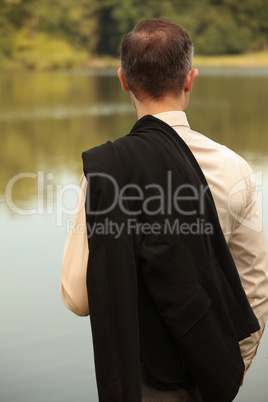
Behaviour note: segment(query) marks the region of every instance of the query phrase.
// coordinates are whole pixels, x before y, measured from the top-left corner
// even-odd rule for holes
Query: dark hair
[[[121,49],[121,65],[123,74],[129,88],[133,93],[137,99],[142,100],[146,98],[160,98],[167,94],[172,94],[177,95],[182,92],[187,74],[192,67],[193,45],[187,32],[177,25],[165,19],[157,19],[144,20],[136,25],[133,30],[126,35],[123,41]]]

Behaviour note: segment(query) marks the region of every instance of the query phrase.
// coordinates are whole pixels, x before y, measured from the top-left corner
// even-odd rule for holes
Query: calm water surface
[[[76,189],[82,169],[81,158],[82,151],[128,133],[137,119],[127,94],[122,92],[113,69],[99,72],[7,73],[0,74],[0,209],[1,261],[0,301],[1,305],[0,332],[1,363],[0,368],[0,402],[97,402],[92,346],[89,319],[77,317],[66,309],[60,297],[59,288],[62,254],[71,215],[77,199]],[[200,73],[191,97],[187,113],[191,127],[230,147],[247,159],[258,174],[258,184],[265,228],[268,233],[268,116],[267,112],[268,96],[268,70],[220,70],[202,69]],[[266,332],[253,365],[237,398],[237,402],[266,402],[268,393],[268,332]]]

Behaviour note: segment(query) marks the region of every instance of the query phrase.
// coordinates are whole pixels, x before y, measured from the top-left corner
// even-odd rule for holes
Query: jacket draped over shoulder
[[[171,384],[191,379],[196,383],[205,401],[222,402],[232,401],[237,393],[244,375],[244,366],[239,347],[240,341],[259,329],[258,322],[249,304],[221,229],[212,196],[204,176],[192,153],[184,142],[170,126],[154,117],[146,115],[136,123],[129,135],[107,143],[83,153],[84,173],[88,181],[86,203],[86,219],[88,232],[89,254],[87,274],[87,288],[93,339],[96,374],[100,401],[141,402],[140,377],[140,360],[159,381]]]

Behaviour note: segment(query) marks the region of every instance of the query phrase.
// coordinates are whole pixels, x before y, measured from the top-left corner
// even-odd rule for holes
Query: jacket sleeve
[[[60,291],[62,299],[67,308],[77,315],[80,316],[89,316],[88,296],[87,293],[86,280],[88,257],[89,253],[87,237],[85,209],[85,202],[87,185],[87,181],[83,173],[80,180],[80,193],[75,213],[71,227],[66,240],[63,256],[62,270],[61,274]]]
[[[110,401],[123,402],[141,402],[139,351],[139,340],[137,294],[137,282],[136,263],[132,236],[128,233],[126,225],[126,218],[116,203],[116,181],[110,176],[93,168],[86,167],[85,172],[88,182],[86,200],[86,218],[88,234],[88,241],[90,250],[87,268],[87,285],[94,353],[96,377],[100,402]]]
[[[261,338],[263,334],[268,314],[268,286],[267,263],[267,243],[258,202],[258,196],[254,181],[252,179],[252,175],[246,178],[248,197],[248,202],[242,217],[237,217],[237,225],[233,232],[228,244],[230,250],[234,260],[244,289],[248,298],[250,304],[258,320],[261,327],[259,331],[254,333],[249,337],[240,342],[240,346],[246,369],[248,370],[257,351]]]

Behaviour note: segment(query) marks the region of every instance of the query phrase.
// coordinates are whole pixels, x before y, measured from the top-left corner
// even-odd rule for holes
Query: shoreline
[[[121,59],[109,56],[94,56],[81,62],[81,58],[78,62],[77,58],[70,59],[68,63],[63,62],[59,59],[56,63],[51,64],[49,60],[40,60],[39,64],[28,66],[25,60],[0,59],[0,72],[21,71],[55,71],[64,69],[73,70],[81,69],[85,70],[90,69],[99,69],[101,70],[109,68],[116,68],[120,67],[120,60]],[[205,67],[218,68],[268,68],[268,50],[266,51],[236,55],[203,56],[199,55],[194,56],[193,63],[193,68]]]
[[[249,53],[238,55],[233,55],[211,56],[203,56],[199,55],[195,56],[194,55],[193,64],[200,67],[237,67],[241,68],[246,67],[268,67],[268,51],[264,51],[262,52]]]

